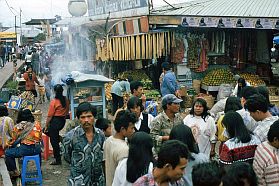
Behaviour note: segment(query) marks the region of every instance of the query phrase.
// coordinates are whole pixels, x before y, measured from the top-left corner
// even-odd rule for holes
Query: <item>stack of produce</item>
[[[143,89],[146,90],[150,90],[152,87],[152,81],[149,79],[142,79],[141,81],[143,85]]]
[[[265,82],[263,80],[262,81],[258,75],[246,73],[242,73],[244,74],[240,74],[240,77],[244,78],[246,81],[250,83],[250,85],[255,87],[265,85]]]
[[[145,91],[145,96],[148,98],[157,98],[161,97],[160,92],[157,90],[147,90],[149,91]]]
[[[233,83],[235,82],[233,73],[230,70],[226,69],[214,69],[207,74],[202,81],[202,84],[208,86],[220,86],[222,84],[228,84]]]
[[[129,77],[131,77],[133,81],[140,81],[144,79],[145,80],[150,79],[143,71],[139,70],[134,70],[132,71],[126,71],[120,74],[119,73],[119,77],[126,79]]]
[[[112,99],[111,91],[112,83],[106,83],[105,86],[105,90],[106,100],[111,101],[109,100],[113,100]]]

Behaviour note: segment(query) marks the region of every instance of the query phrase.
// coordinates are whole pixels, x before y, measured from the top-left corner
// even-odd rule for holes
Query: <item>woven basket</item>
[[[193,80],[193,89],[195,90],[196,94],[199,94],[200,93],[201,81],[202,80],[195,80],[197,79]]]
[[[34,112],[32,112],[32,114],[34,117],[35,121],[39,121],[37,122],[41,123],[42,117],[42,111],[41,110],[37,110]]]

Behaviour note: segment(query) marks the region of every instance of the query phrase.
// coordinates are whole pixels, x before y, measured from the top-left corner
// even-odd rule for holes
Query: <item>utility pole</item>
[[[20,10],[20,45],[22,45],[22,20],[21,16],[22,12],[21,7]]]
[[[17,44],[17,33],[16,20],[16,14],[15,17],[15,29],[16,39],[16,43],[14,44]]]

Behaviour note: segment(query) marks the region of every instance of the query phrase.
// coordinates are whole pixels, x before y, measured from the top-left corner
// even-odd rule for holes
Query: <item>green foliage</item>
[[[24,36],[22,36],[22,42],[23,46],[24,44],[28,44],[28,38]]]
[[[34,42],[36,42],[45,41],[46,39],[46,34],[44,33],[40,33],[34,38]]]
[[[9,80],[6,84],[6,86],[5,87],[11,90],[13,89],[17,89],[18,82],[16,81]]]

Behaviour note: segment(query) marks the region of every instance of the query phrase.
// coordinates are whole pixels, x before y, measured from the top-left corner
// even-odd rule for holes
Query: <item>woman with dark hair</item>
[[[10,141],[8,143],[9,148],[5,151],[5,161],[6,165],[11,177],[18,177],[20,174],[16,167],[16,165],[15,158],[19,158],[25,156],[30,156],[34,155],[41,154],[41,147],[40,143],[42,139],[42,130],[39,122],[35,121],[34,117],[29,109],[23,109],[25,110],[20,110],[18,114],[17,123],[14,128],[12,132],[12,137]],[[20,144],[19,146],[17,145]]]
[[[43,131],[49,135],[51,144],[53,148],[53,152],[55,160],[50,163],[52,165],[60,165],[61,163],[61,159],[59,143],[60,141],[59,131],[64,127],[66,120],[66,115],[68,115],[69,109],[69,103],[68,99],[64,96],[63,95],[63,89],[62,85],[58,84],[54,86],[55,97],[50,103],[49,109],[46,122],[45,131]]]
[[[189,126],[192,130],[193,135],[195,139],[198,144],[200,152],[205,153],[208,157],[212,156],[211,157],[215,155],[215,145],[216,141],[215,136],[216,131],[215,122],[213,118],[209,115],[207,104],[205,100],[201,98],[196,98],[198,99],[194,102],[189,115],[186,116],[183,121],[185,125]]]
[[[244,78],[239,78],[237,82],[238,82],[234,89],[232,94],[233,96],[241,98],[241,91],[244,87],[249,86],[251,85],[247,82],[246,81]]]
[[[241,110],[242,108],[241,102],[239,98],[237,97],[228,97],[226,101],[224,113],[223,112],[217,121],[217,138],[221,143],[219,147],[219,155],[221,151],[223,143],[229,139],[224,135],[224,133],[225,129],[222,123],[223,117],[224,119],[224,114],[230,111],[234,111]]]
[[[143,113],[143,109],[144,109],[142,104],[142,100],[139,98],[134,96],[130,98],[127,104],[127,109],[136,114],[138,120],[135,124],[135,131],[141,131],[145,132],[149,134],[150,133],[151,123],[152,122],[154,118],[151,114],[145,113]]]
[[[224,165],[230,165],[235,162],[242,161],[249,162],[247,163],[252,163],[257,145],[261,143],[261,142],[257,137],[250,133],[248,129],[246,127],[240,114],[236,112],[230,111],[225,114],[225,115],[222,121],[223,124],[226,129],[227,135],[228,133],[229,140],[226,141],[223,146],[220,155],[220,163]]]
[[[258,86],[260,87],[256,87],[256,88],[259,93],[260,94],[264,96],[268,102],[269,106],[268,107],[268,111],[274,116],[279,116],[279,108],[275,105],[270,103],[269,92],[269,90],[265,87],[267,86]]]
[[[119,162],[119,163],[116,169],[112,185],[115,186],[132,186],[133,183],[140,177],[144,175],[152,172],[153,168],[153,156],[152,151],[153,143],[152,139],[149,134],[148,134],[144,132],[137,132],[135,133],[134,133],[131,139],[129,146],[129,151],[128,158],[126,158]]]
[[[0,105],[0,139],[0,156],[1,158],[4,154],[4,149],[6,149],[8,144],[8,141],[11,139],[13,127],[14,127],[14,121],[9,117],[7,116],[9,115],[7,107],[4,105]]]
[[[208,162],[209,160],[208,155],[207,157],[204,153],[200,153],[199,150],[198,145],[196,142],[192,133],[192,129],[187,126],[182,124],[181,125],[177,125],[173,127],[170,133],[169,139],[172,140],[178,140],[182,142],[187,145],[189,152],[190,150],[191,156],[188,160],[187,166],[184,172],[184,176],[183,176],[187,184],[185,185],[191,186],[193,185],[192,180],[192,169],[194,165],[204,162]]]

